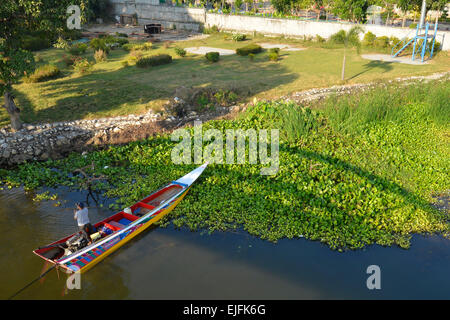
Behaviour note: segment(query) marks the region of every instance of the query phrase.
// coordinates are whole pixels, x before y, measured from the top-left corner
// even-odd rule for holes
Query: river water
[[[395,247],[383,247],[375,245],[362,250],[341,253],[331,250],[323,244],[303,239],[291,240],[282,240],[275,244],[252,237],[244,231],[207,233],[169,227],[147,230],[81,276],[81,289],[65,290],[67,275],[53,271],[41,281],[35,283],[15,298],[20,299],[413,299],[450,299],[450,241],[438,236],[414,236],[410,250],[406,250]],[[70,208],[77,201],[85,201],[86,193],[58,189],[59,201],[64,200],[61,206],[55,208],[54,201],[33,202],[31,196],[18,189],[0,191],[0,298],[4,300],[39,275],[43,267],[43,261],[32,253],[33,249],[49,243],[78,230]],[[381,290],[369,290],[365,284],[369,276],[366,272],[369,265],[379,265],[381,272]],[[110,210],[99,208],[90,208],[90,221],[97,221],[114,213]]]

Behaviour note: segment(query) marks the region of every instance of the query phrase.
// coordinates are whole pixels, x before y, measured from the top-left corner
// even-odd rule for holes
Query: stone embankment
[[[448,78],[450,72],[445,72],[441,73],[437,73],[426,76],[414,76],[403,78],[398,78],[378,83],[355,84],[347,85],[338,85],[327,88],[317,88],[299,92],[297,92],[281,97],[282,100],[289,101],[293,101],[299,103],[315,102],[323,99],[329,96],[334,95],[339,96],[372,89],[381,85],[386,86],[390,84],[395,84],[410,85],[416,83],[416,81],[426,81],[444,79]]]
[[[25,124],[22,130],[13,133],[8,127],[0,129],[0,166],[9,166],[28,161],[54,159],[62,157],[73,151],[87,150],[100,146],[125,143],[132,141],[144,139],[154,134],[167,132],[196,120],[205,121],[247,109],[245,105],[237,105],[229,107],[217,107],[214,111],[201,113],[194,111],[188,102],[176,96],[170,104],[174,110],[182,111],[179,116],[164,116],[150,111],[142,115],[132,115],[119,117],[90,120],[82,120],[41,124]],[[294,101],[298,103],[306,103],[316,101],[334,94],[339,95],[349,94],[370,89],[380,85],[375,83],[335,86],[328,88],[313,89],[295,93],[280,98],[283,100]],[[401,83],[406,85],[421,81],[440,79],[447,79],[450,72],[424,76],[401,78],[382,83],[384,85],[391,83]]]
[[[0,163],[3,165],[10,165],[20,163],[31,160],[46,160],[50,158],[57,158],[63,156],[71,151],[77,151],[88,148],[90,146],[105,144],[111,142],[123,132],[131,127],[141,127],[156,124],[160,118],[160,114],[149,113],[139,116],[133,115],[122,117],[109,118],[90,120],[82,120],[52,123],[32,125],[26,123],[20,131],[12,132],[6,128],[0,129]]]

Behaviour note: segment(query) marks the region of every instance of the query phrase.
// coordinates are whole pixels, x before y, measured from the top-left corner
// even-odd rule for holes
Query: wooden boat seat
[[[181,188],[177,187],[172,187],[163,193],[148,202],[149,205],[156,207],[158,206],[165,201],[169,199],[179,192]]]

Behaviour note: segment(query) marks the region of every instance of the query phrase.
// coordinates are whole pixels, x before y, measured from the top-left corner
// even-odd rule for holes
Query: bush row
[[[60,76],[61,72],[58,67],[57,67],[53,65],[45,65],[36,69],[33,74],[23,80],[26,82],[31,83],[41,82],[56,78]]]
[[[146,68],[146,67],[162,65],[167,64],[172,62],[172,58],[170,55],[166,54],[158,54],[160,55],[156,55],[148,57],[143,57],[139,58],[136,62],[136,66],[142,68]]]
[[[236,53],[239,55],[244,56],[246,56],[251,53],[255,54],[260,52],[262,51],[262,47],[256,44],[249,44],[249,45],[236,49]]]
[[[133,43],[135,44],[129,43],[125,43],[127,44],[122,45],[122,49],[126,50],[127,51],[140,50],[147,51],[145,50],[150,50],[152,47],[152,43],[150,42],[147,42],[139,44]]]

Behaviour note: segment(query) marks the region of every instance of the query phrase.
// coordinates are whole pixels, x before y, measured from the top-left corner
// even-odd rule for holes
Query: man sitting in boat
[[[88,214],[88,210],[82,202],[78,202],[76,205],[76,209],[74,212],[74,220],[77,220],[78,225],[79,229],[88,242],[89,246],[92,242],[90,235],[93,231],[92,224],[91,226]]]

